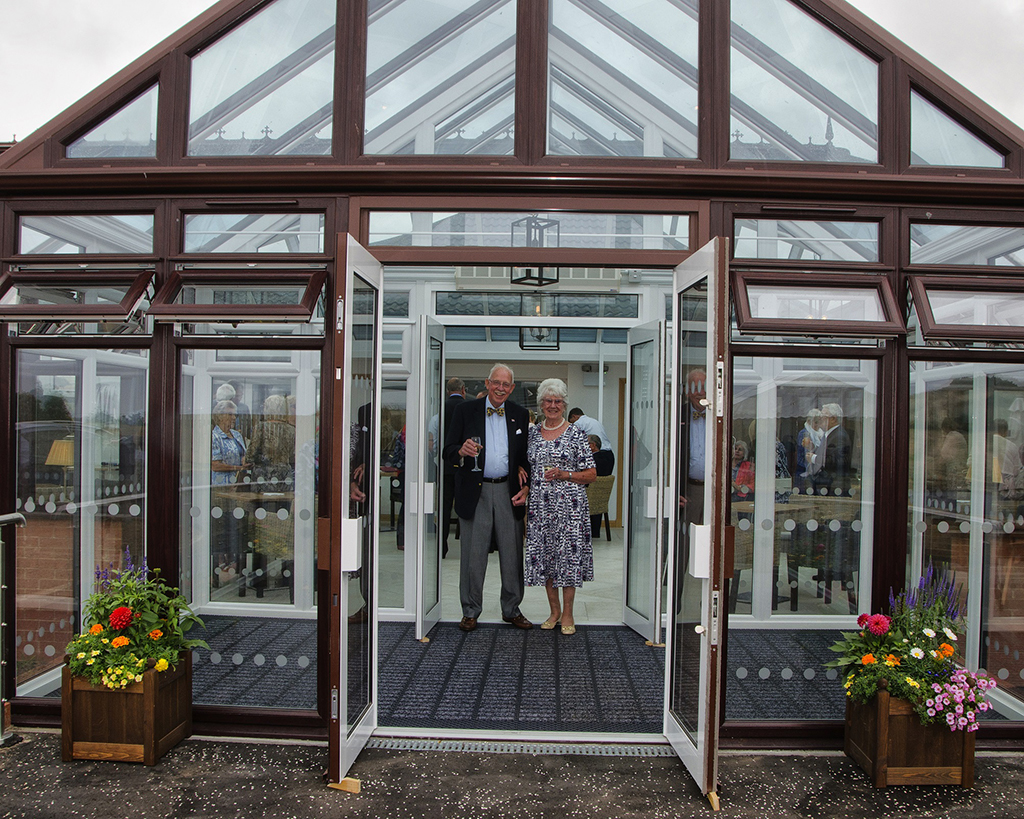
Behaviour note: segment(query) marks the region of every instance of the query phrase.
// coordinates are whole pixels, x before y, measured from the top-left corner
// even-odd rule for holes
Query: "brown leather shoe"
[[[532,629],[533,625],[525,616],[520,613],[514,617],[510,618],[502,616],[504,621],[518,628],[526,630]]]
[[[459,628],[465,632],[469,632],[475,630],[477,626],[477,618],[469,617],[463,617],[459,624]]]

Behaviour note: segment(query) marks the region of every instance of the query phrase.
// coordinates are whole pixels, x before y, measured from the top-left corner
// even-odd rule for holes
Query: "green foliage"
[[[197,647],[209,647],[203,640],[187,638],[187,633],[196,625],[203,626],[202,620],[194,614],[178,588],[169,586],[156,569],[151,573],[145,564],[136,568],[126,548],[123,568],[96,571],[97,590],[87,599],[84,608],[86,629],[69,643],[66,650],[71,673],[111,688],[121,688],[140,680],[143,672],[152,662],[159,672],[176,665],[182,652]]]

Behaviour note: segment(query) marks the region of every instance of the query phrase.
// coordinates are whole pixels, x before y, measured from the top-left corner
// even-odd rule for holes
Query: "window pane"
[[[1005,157],[916,92],[911,90],[911,165],[922,165],[999,168],[1005,167]]]
[[[637,318],[639,297],[634,295],[593,295],[485,293],[446,292],[436,293],[436,311],[438,315],[515,316]]]
[[[509,155],[513,153],[516,8],[514,0],[493,0],[471,4],[454,0],[399,0],[369,11],[368,31],[364,153],[384,155],[400,154]]]
[[[184,253],[324,253],[325,216],[321,213],[293,214],[193,214],[185,216],[184,239]]]
[[[119,305],[125,297],[132,286],[132,282],[89,285],[87,281],[73,286],[65,285],[49,285],[43,282],[35,282],[24,285],[14,285],[3,297],[0,301],[3,305],[42,306],[53,306],[62,310],[77,306],[100,305]]]
[[[873,163],[878,162],[878,64],[831,30],[785,0],[732,0],[732,46],[730,54],[732,108],[730,152],[731,159]]]
[[[331,151],[336,3],[331,0],[276,0],[192,58],[188,152],[189,156],[328,155]]]
[[[969,637],[958,645],[969,669],[984,668],[998,683],[1002,697],[991,699],[998,713],[1018,720],[1024,693],[1024,645],[1017,625],[1024,614],[1024,586],[1017,558],[1024,532],[1024,475],[1021,468],[1021,446],[1024,442],[1024,372],[1019,365],[1001,363],[941,364],[910,362],[910,519],[908,523],[907,581],[913,584],[930,566],[954,571],[968,614]],[[1018,702],[1005,703],[1007,695]]]
[[[878,223],[868,222],[805,221],[764,219],[736,219],[734,225],[734,254],[735,258],[863,262],[875,262],[879,261],[878,236]]]
[[[979,293],[968,291],[934,290],[926,287],[926,294],[936,323],[975,326],[1024,327],[1024,293],[1005,292],[1001,293]]]
[[[1007,227],[913,223],[911,227],[911,264],[943,264],[993,266],[1024,266],[1024,227]]]
[[[435,247],[465,246],[486,247],[559,247],[623,249],[687,250],[689,245],[689,216],[676,214],[538,213],[466,212],[459,213],[376,211],[370,214],[369,240],[371,246],[412,246]]]
[[[66,152],[67,158],[97,158],[156,157],[156,145],[158,98],[158,86],[154,86],[68,146]]]
[[[19,254],[153,254],[154,217],[149,214],[131,215],[25,216],[19,217]]]
[[[878,291],[866,288],[817,288],[756,285],[748,285],[746,289],[752,318],[773,319],[790,319],[828,321],[886,321]]]
[[[647,0],[606,0],[600,7],[566,0],[551,0],[549,47],[548,151],[549,155],[697,157],[698,0],[670,3]]]
[[[730,517],[735,529],[734,581],[730,583],[730,635],[726,684],[726,718],[745,720],[842,719],[845,696],[834,671],[822,667],[835,656],[829,649],[841,630],[855,629],[854,618],[870,602],[876,462],[877,365],[871,360],[802,360],[754,357],[747,368],[734,370],[732,463]]]
[[[17,352],[16,480],[15,485],[16,509],[26,516],[27,528],[18,531],[14,642],[17,696],[37,697],[58,694],[65,645],[80,628],[81,605],[94,589],[95,570],[121,566],[128,547],[134,564],[140,565],[145,555],[148,358],[147,351],[22,349]]]
[[[207,626],[204,637],[211,647],[195,652],[193,695],[195,703],[290,709],[316,708],[316,650],[315,587],[317,487],[319,460],[319,355],[314,351],[273,350],[273,374],[253,350],[248,361],[228,362],[215,350],[183,350],[181,360],[181,465],[179,506],[181,582]]]

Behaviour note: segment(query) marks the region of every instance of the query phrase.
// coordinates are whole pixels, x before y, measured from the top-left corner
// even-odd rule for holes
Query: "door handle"
[[[706,630],[704,626],[702,625],[698,625],[694,627],[694,632],[700,635],[704,634]]]

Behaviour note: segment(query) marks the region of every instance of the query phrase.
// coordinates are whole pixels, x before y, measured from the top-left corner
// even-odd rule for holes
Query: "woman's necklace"
[[[564,418],[555,426],[549,426],[546,417],[542,422],[542,427],[546,430],[550,431],[554,431],[560,429],[566,422]]]

